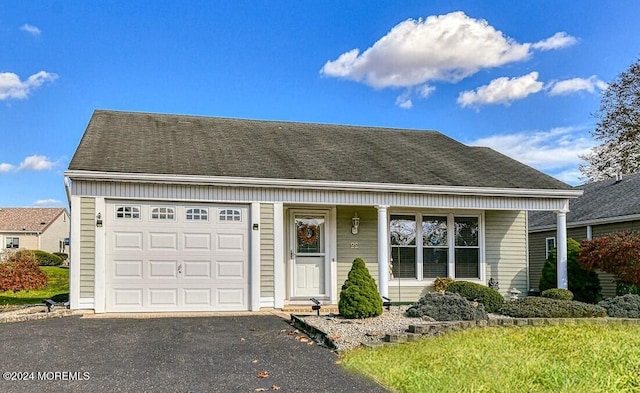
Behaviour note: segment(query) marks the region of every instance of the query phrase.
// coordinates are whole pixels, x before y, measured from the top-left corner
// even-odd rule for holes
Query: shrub
[[[53,255],[55,255],[61,258],[63,262],[67,260],[68,258],[68,254],[66,253],[58,252],[54,252]]]
[[[580,244],[570,237],[567,241],[567,260],[568,288],[574,295],[574,300],[594,304],[602,299],[600,281],[596,272],[587,270],[581,267],[577,261],[580,250]],[[557,249],[553,249],[550,254],[549,258],[545,261],[539,285],[540,292],[557,287]]]
[[[447,292],[457,293],[468,300],[473,301],[477,301],[483,304],[486,312],[492,313],[499,309],[504,302],[504,297],[496,290],[480,284],[463,281],[455,281],[447,286]]]
[[[450,284],[454,282],[453,278],[447,277],[437,277],[434,281],[434,290],[440,292],[445,291]]]
[[[364,261],[360,258],[356,258],[353,262],[352,267],[344,284],[343,284],[338,305],[340,315],[350,319],[359,318],[374,317],[382,314],[382,300],[375,281],[370,274]]]
[[[14,291],[39,289],[47,286],[48,279],[46,274],[39,268],[34,252],[21,252],[7,255],[4,263],[0,263],[0,291]]]
[[[616,284],[616,295],[619,296],[629,294],[633,294],[640,295],[640,286],[639,286],[635,284],[622,281],[617,281]]]
[[[559,300],[572,300],[574,296],[572,292],[566,289],[556,288],[551,288],[553,289],[548,289],[542,292],[540,296],[547,298]]]
[[[600,317],[605,317],[607,314],[605,309],[599,306],[570,300],[560,300],[541,297],[528,297],[508,302],[503,305],[498,312],[503,315],[519,318],[577,318]]]
[[[606,299],[598,303],[598,305],[606,309],[607,313],[610,317],[623,318],[640,318],[640,295],[634,294],[626,294],[626,295],[614,297],[615,298]]]
[[[428,316],[438,321],[480,320],[484,320],[489,319],[483,305],[476,302],[473,303],[456,293],[447,292],[443,293],[435,292],[428,292],[417,302],[407,309],[406,315],[410,317],[417,317]]]
[[[37,260],[40,266],[58,266],[62,264],[63,260],[62,258],[53,254],[39,250],[34,251]]]
[[[625,282],[640,285],[640,251],[640,232],[615,232],[589,240],[584,240],[579,254],[578,261],[584,268],[601,270],[615,275]]]

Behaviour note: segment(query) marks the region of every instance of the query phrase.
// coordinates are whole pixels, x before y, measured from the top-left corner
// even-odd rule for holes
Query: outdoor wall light
[[[96,227],[102,227],[103,225],[102,216],[101,218],[101,213],[99,212],[96,217]]]
[[[360,223],[360,219],[357,215],[357,213],[356,212],[354,216],[352,219],[352,226],[351,231],[354,235],[358,234],[358,228]]]

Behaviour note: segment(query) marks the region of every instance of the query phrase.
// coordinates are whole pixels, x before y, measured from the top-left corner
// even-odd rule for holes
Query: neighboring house
[[[609,233],[623,231],[640,231],[640,172],[632,175],[590,183],[575,188],[584,192],[582,196],[570,202],[570,211],[567,215],[567,236],[579,242],[583,240],[604,235]],[[529,242],[530,282],[532,287],[537,289],[545,259],[551,249],[556,246],[556,220],[550,212],[532,211],[529,215]],[[600,278],[604,297],[615,296],[615,279],[613,275],[600,272]]]
[[[526,293],[528,286],[526,210],[558,211],[562,220],[570,199],[582,194],[570,186],[488,148],[466,146],[436,131],[425,131],[108,111],[95,111],[66,172],[72,215],[71,263],[71,307],[106,312],[252,310],[310,305],[310,297],[335,305],[354,258],[363,257],[382,294],[396,301],[414,301],[431,288],[436,276],[449,276],[486,285],[491,278],[498,281],[502,292],[514,287]]]
[[[67,244],[70,232],[70,221],[69,214],[65,208],[11,208],[2,207],[0,211],[0,249],[22,249],[41,250],[49,252],[68,252],[68,244]]]

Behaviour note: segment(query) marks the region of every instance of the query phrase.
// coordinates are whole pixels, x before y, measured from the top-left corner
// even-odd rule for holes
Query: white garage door
[[[192,204],[174,204],[112,201],[107,203],[106,222],[106,312],[194,311],[229,311],[248,310],[248,289],[249,285],[248,262],[248,208],[244,206],[235,206]]]

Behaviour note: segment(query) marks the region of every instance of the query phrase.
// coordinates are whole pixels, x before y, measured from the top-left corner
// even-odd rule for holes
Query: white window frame
[[[149,211],[149,221],[176,221],[176,206],[150,206]],[[155,210],[157,209],[159,210],[156,213]],[[155,214],[158,217],[154,217]]]
[[[545,260],[548,258],[552,249],[557,247],[556,237],[546,237],[545,240]],[[549,241],[552,241],[553,243],[553,247],[549,248]]]
[[[209,222],[210,218],[210,213],[209,208],[203,207],[195,207],[191,206],[185,208],[185,221],[192,222]]]
[[[140,205],[127,205],[124,204],[120,205],[116,205],[114,209],[114,220],[121,220],[140,221],[142,218],[142,210]],[[122,212],[123,216],[118,218],[119,209],[125,209],[130,207],[131,211],[127,213],[123,210]],[[130,215],[130,217],[126,217],[126,213]],[[137,217],[133,216],[137,213]]]
[[[244,221],[243,212],[242,208],[234,207],[219,207],[217,210],[217,222],[222,223],[241,223]]]
[[[417,249],[416,254],[416,278],[398,278],[394,277],[389,279],[389,286],[423,286],[432,284],[435,278],[423,278],[423,269],[422,216],[447,216],[448,258],[448,277],[455,279],[455,234],[454,223],[456,217],[477,217],[479,230],[478,237],[478,250],[479,278],[461,278],[458,280],[473,282],[486,285],[486,267],[485,244],[485,221],[484,212],[470,211],[435,211],[393,210],[388,213],[388,221],[390,227],[391,215],[414,215],[416,219],[416,245]],[[386,240],[389,245],[389,260],[392,260],[390,235]]]
[[[20,247],[20,239],[19,237],[11,236],[5,236],[4,245],[6,249],[19,249]],[[11,240],[11,247],[7,247],[9,246],[8,241]],[[16,239],[17,241],[17,246],[15,246],[16,244]]]

